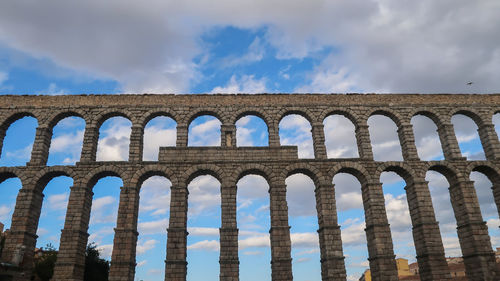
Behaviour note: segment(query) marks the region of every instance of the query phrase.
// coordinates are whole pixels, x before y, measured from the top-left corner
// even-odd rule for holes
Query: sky
[[[348,1],[260,1],[143,1],[34,1],[0,1],[0,94],[38,94],[49,95],[94,93],[107,94],[136,93],[278,93],[287,92],[310,93],[499,93],[500,40],[497,34],[500,29],[500,2],[493,0],[467,1],[463,0],[423,1],[394,0]],[[251,174],[238,182],[238,211],[240,280],[270,280],[269,215],[268,185],[263,178]],[[219,181],[209,176],[200,176],[190,183],[188,231],[188,280],[217,280],[220,215]],[[144,183],[141,192],[136,280],[163,280],[170,193],[168,179],[153,176]],[[320,280],[319,253],[313,182],[306,175],[297,174],[286,179],[292,243],[293,271],[295,280]],[[349,280],[356,280],[368,266],[360,183],[352,176],[340,173],[334,179],[338,213]],[[110,256],[122,179],[109,177],[99,181],[94,188],[89,240],[97,244],[106,258]],[[415,257],[403,180],[393,173],[384,173],[381,178],[396,255],[414,261]],[[58,247],[58,237],[63,226],[71,178],[59,177],[47,184],[39,225],[37,247],[43,247],[49,242]],[[47,165],[71,165],[79,160],[85,124],[84,120],[74,117],[63,120],[55,126]],[[447,256],[459,256],[460,252],[446,181],[440,173],[428,172],[427,177]],[[7,132],[0,160],[1,166],[23,166],[29,159],[37,121],[28,117],[11,124]],[[131,121],[118,117],[107,120],[100,129],[97,160],[127,160]],[[343,116],[329,116],[324,121],[328,158],[358,158],[353,124]],[[375,160],[403,160],[395,124],[385,116],[372,116],[368,123]],[[299,115],[289,115],[280,122],[280,144],[297,145],[299,158],[313,158],[310,123]],[[145,132],[144,160],[157,161],[159,146],[175,146],[176,122],[168,117],[158,117],[148,123]],[[412,119],[418,153],[422,160],[444,159],[435,124],[427,117],[417,116]],[[475,185],[484,219],[488,224],[493,247],[500,247],[499,220],[488,179],[479,172],[470,175]],[[462,153],[469,159],[484,159],[484,153],[473,120],[457,114],[452,120]],[[201,116],[190,124],[188,146],[220,145],[220,121],[210,116]],[[237,146],[268,146],[267,125],[256,116],[245,116],[237,122]],[[8,229],[20,183],[17,178],[0,183],[0,219]],[[500,133],[500,113],[491,118]]]

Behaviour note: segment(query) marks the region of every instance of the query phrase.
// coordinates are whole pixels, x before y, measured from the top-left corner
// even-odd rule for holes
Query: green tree
[[[43,251],[41,256],[35,260],[34,272],[37,277],[42,281],[48,281],[52,278],[55,264],[57,257],[57,251],[52,244],[48,243],[44,249],[42,246],[41,250]]]
[[[84,277],[84,281],[107,281],[108,279],[109,270],[110,266],[109,262],[104,259],[100,258],[100,253],[95,243],[90,243],[92,244],[87,245],[86,254],[85,270]]]
[[[92,243],[87,246],[85,256],[85,264],[84,281],[107,281],[108,278],[110,263],[100,257],[100,253],[95,243]],[[48,281],[52,278],[58,251],[50,243],[44,248],[42,248],[43,252],[42,256],[35,260],[34,274],[42,281]]]

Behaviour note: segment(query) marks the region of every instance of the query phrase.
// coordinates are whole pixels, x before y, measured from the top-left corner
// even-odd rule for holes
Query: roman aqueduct
[[[140,187],[144,180],[154,175],[166,176],[171,182],[171,198],[165,267],[165,280],[185,280],[187,271],[186,253],[187,227],[187,185],[194,177],[204,174],[213,175],[221,184],[220,280],[238,280],[239,270],[238,247],[238,230],[236,218],[236,184],[241,177],[250,174],[262,175],[269,183],[271,227],[270,231],[272,280],[292,280],[291,242],[287,208],[285,178],[300,171],[314,180],[318,221],[322,280],[346,280],[346,274],[340,228],[338,224],[333,177],[340,172],[353,174],[361,182],[370,268],[374,280],[398,280],[391,235],[385,208],[380,175],[384,171],[393,171],[405,180],[414,241],[421,280],[447,280],[449,276],[440,230],[435,215],[425,174],[429,170],[438,171],[447,178],[462,253],[469,280],[498,280],[500,276],[486,225],[482,218],[476,193],[468,174],[479,170],[493,182],[493,196],[500,212],[500,144],[491,117],[500,110],[500,95],[318,95],[276,94],[272,95],[108,95],[50,96],[0,96],[0,145],[11,123],[26,116],[36,117],[38,124],[30,161],[23,167],[0,167],[0,182],[15,176],[22,181],[1,261],[9,263],[20,244],[26,247],[21,268],[28,273],[31,269],[44,188],[52,178],[63,175],[71,177],[73,181],[53,280],[83,280],[85,252],[94,184],[102,177],[117,176],[123,180],[111,262],[110,280],[134,280],[136,262],[137,226]],[[53,128],[59,121],[69,116],[82,117],[86,123],[80,162],[67,166],[46,166]],[[107,119],[115,116],[127,117],[132,123],[128,161],[95,161],[100,126]],[[323,120],[331,114],[341,114],[354,123],[359,159],[327,159]],[[386,115],[396,123],[404,161],[374,162],[367,121],[374,114]],[[160,148],[159,161],[142,161],[144,125],[156,116],[169,116],[177,122],[176,147]],[[292,113],[305,117],[311,124],[315,159],[298,159],[296,146],[280,146],[279,123],[282,117]],[[414,115],[425,115],[436,123],[445,159],[441,161],[421,161],[417,153],[411,119]],[[486,158],[481,161],[468,161],[461,154],[450,118],[457,113],[466,115],[475,121]],[[221,123],[221,147],[188,147],[188,126],[196,117],[207,114],[217,117]],[[262,118],[268,126],[269,147],[237,147],[235,121],[248,114]]]

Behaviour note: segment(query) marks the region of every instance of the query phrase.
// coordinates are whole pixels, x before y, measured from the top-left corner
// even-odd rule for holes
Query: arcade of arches
[[[404,180],[412,227],[415,250],[421,280],[446,280],[450,278],[439,228],[425,176],[429,169],[440,173],[448,179],[451,202],[457,223],[457,231],[467,275],[470,280],[498,280],[500,275],[486,225],[482,217],[470,173],[476,171],[485,174],[493,185],[492,195],[500,212],[500,143],[491,119],[499,111],[500,95],[327,95],[264,95],[160,95],[58,96],[0,96],[0,149],[10,124],[26,116],[35,117],[38,123],[30,161],[24,166],[0,167],[0,182],[10,178],[19,178],[23,185],[18,194],[10,228],[1,257],[2,262],[11,263],[22,245],[25,249],[19,271],[30,272],[36,240],[44,187],[54,177],[67,176],[73,179],[53,280],[83,280],[93,186],[103,177],[116,176],[124,182],[121,189],[109,280],[134,280],[135,272],[140,187],[150,176],[164,176],[171,182],[169,222],[166,247],[165,280],[186,280],[188,184],[199,175],[210,175],[219,180],[221,207],[220,242],[220,280],[239,280],[238,233],[236,218],[236,186],[240,179],[251,174],[262,176],[269,185],[271,264],[272,280],[292,280],[291,246],[285,180],[296,173],[306,174],[314,182],[318,225],[322,280],[347,280],[340,229],[338,224],[333,177],[339,173],[349,173],[360,181],[365,216],[369,266],[373,280],[398,280],[393,245],[385,207],[380,175],[385,172],[395,172]],[[77,164],[46,166],[54,127],[60,120],[71,116],[79,117],[86,121],[81,155]],[[111,117],[126,117],[131,124],[127,161],[96,161],[100,126]],[[354,158],[327,158],[323,120],[332,115],[342,115],[353,123],[358,156]],[[384,115],[396,124],[403,161],[375,161],[370,138],[368,119],[375,115]],[[314,155],[309,158],[299,159],[297,146],[280,146],[279,124],[284,117],[291,114],[303,116],[310,123]],[[147,123],[158,116],[164,116],[176,121],[176,146],[160,147],[157,161],[143,161],[144,129]],[[426,116],[436,124],[444,159],[439,161],[421,161],[417,152],[411,118],[418,115]],[[486,160],[469,161],[462,155],[451,119],[456,114],[466,115],[475,122]],[[205,114],[220,120],[220,146],[202,147],[188,145],[189,126],[194,119]],[[261,118],[267,126],[268,145],[256,147],[237,146],[236,121],[249,115]],[[20,275],[15,280],[26,278]]]

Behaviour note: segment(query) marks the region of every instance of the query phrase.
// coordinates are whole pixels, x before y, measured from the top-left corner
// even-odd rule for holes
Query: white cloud
[[[261,247],[266,248],[270,247],[270,241],[269,234],[261,234],[263,235],[258,235],[249,237],[244,239],[239,239],[238,244],[239,250],[243,250],[249,248]]]
[[[355,133],[355,129],[354,125],[350,120],[343,116],[339,115],[332,115],[327,117],[324,121],[325,143],[327,151],[328,158],[340,158],[359,157],[356,138]]]
[[[58,95],[63,95],[68,94],[68,91],[59,87],[58,87],[56,83],[50,83],[48,88],[41,91],[37,92],[37,94]]]
[[[254,146],[254,143],[252,137],[252,133],[253,133],[257,130],[255,129],[248,128],[242,127],[237,127],[236,135],[237,141],[237,146]]]
[[[319,241],[318,234],[314,232],[309,232],[305,233],[291,233],[290,235],[292,246],[292,247],[307,248],[315,247],[315,248],[319,247]]]
[[[131,128],[130,120],[120,117],[115,117],[107,120],[103,125],[105,128],[101,127],[97,150],[97,154],[96,157],[98,161],[126,161],[128,157],[130,140]]]
[[[451,121],[454,127],[457,140],[460,144],[463,156],[470,160],[484,160],[485,158],[483,148],[480,142],[479,137],[477,130],[477,124],[470,118],[464,115],[458,114],[452,117]],[[464,151],[463,145],[469,144],[467,143],[478,144],[473,148],[469,148],[475,151]]]
[[[301,93],[329,93],[350,92],[354,92],[358,89],[357,85],[359,78],[353,78],[349,71],[347,67],[343,67],[339,69],[331,68],[331,66],[326,67],[318,67],[313,73],[310,78],[311,80],[310,84],[306,85],[299,86],[295,91]],[[335,60],[331,56],[330,60]]]
[[[0,208],[0,219],[3,223],[4,222],[10,218],[11,213],[13,210],[12,208],[6,205],[1,205]]]
[[[379,115],[374,115],[369,118],[368,121],[371,144],[373,152],[374,159],[378,161],[403,161],[402,155],[401,148],[397,131],[397,127],[395,123],[389,118],[385,116]]]
[[[366,235],[364,230],[365,228],[365,221],[361,222],[358,218],[353,220],[349,220],[342,223],[343,225],[341,230],[341,234],[343,245],[347,246],[356,245],[361,245],[366,244]]]
[[[139,267],[144,266],[147,262],[147,260],[142,260],[144,261],[141,261],[137,263],[137,267]]]
[[[92,209],[94,212],[98,212],[110,205],[114,203],[116,201],[114,197],[110,196],[105,196],[93,200],[92,205]]]
[[[287,190],[286,197],[288,206],[288,210],[289,216],[293,217],[304,216],[312,216],[316,217],[317,214],[316,209],[315,186],[313,181],[307,176],[303,174],[294,174],[286,179]]]
[[[363,208],[363,205],[362,196],[360,192],[350,192],[346,193],[342,193],[338,195],[336,201],[337,199],[338,210],[341,211],[345,211],[353,209],[359,209]]]
[[[14,159],[26,159],[28,162],[31,156],[32,146],[33,145],[32,143],[27,146],[23,148],[13,151],[7,151],[5,154],[6,157]]]
[[[202,240],[204,241],[197,242],[193,244],[187,246],[187,249],[190,250],[212,251],[219,251],[220,247],[220,245],[218,241],[212,240]]]
[[[146,253],[148,251],[152,249],[154,249],[158,242],[157,240],[151,239],[152,240],[143,241],[139,241],[138,245],[137,246],[137,255],[142,255]]]
[[[106,244],[104,245],[99,245],[98,244],[97,249],[100,253],[100,256],[104,258],[109,260],[111,256],[113,249],[113,244]]]
[[[66,193],[50,195],[47,200],[48,200],[49,208],[53,210],[65,210],[67,207],[69,197],[69,193],[67,191]]]
[[[188,140],[190,146],[221,146],[221,122],[215,118],[211,118],[199,124],[194,125],[190,125]]]
[[[455,234],[454,236],[442,236],[443,245],[444,247],[446,256],[454,257],[461,256],[461,251],[459,242],[458,238]]]
[[[94,242],[98,244],[102,244],[102,242],[104,239],[105,238],[115,234],[114,229],[111,227],[104,226],[90,234],[88,240],[90,242]]]
[[[241,225],[248,225],[248,224],[256,222],[257,218],[257,217],[251,214],[246,214],[248,215],[240,215],[238,220]]]
[[[116,220],[118,209],[118,202],[114,197],[110,196],[106,196],[97,198],[92,201],[92,206],[90,222],[91,224],[96,223],[101,223],[116,222]]]
[[[159,152],[159,147],[172,146],[176,145],[176,129],[164,129],[154,126],[150,127],[146,127],[144,133],[144,154],[143,156],[144,160],[157,161]]]
[[[311,126],[308,120],[301,116],[294,114],[285,116],[280,122],[279,125],[279,129],[280,141],[281,145],[294,145],[298,146],[298,154],[299,158],[314,158],[314,152],[313,147],[311,130]]]
[[[433,137],[428,137],[422,138],[417,147],[418,155],[421,160],[432,160],[436,158],[437,157],[439,157],[439,159],[443,159],[442,147],[441,146],[440,141],[438,136],[431,136]]]
[[[140,195],[139,216],[141,218],[146,215],[159,216],[165,216],[168,214],[170,206],[170,192],[171,182],[167,179],[163,177],[158,176],[154,176],[146,180],[141,187]]]
[[[429,118],[421,115],[416,116],[412,117],[411,122],[414,131],[415,143],[417,148],[417,152],[420,159],[425,161],[432,160],[440,160],[444,159],[441,144],[437,130],[436,124]]]
[[[387,193],[384,195],[385,199],[385,203],[388,220],[390,224],[391,231],[410,232],[412,228],[411,220],[405,194],[397,196]]]
[[[125,4],[121,2],[101,3],[97,1],[72,5],[57,1],[50,4],[42,5],[31,3],[2,4],[0,8],[1,23],[0,38],[12,47],[29,53],[37,57],[49,58],[62,66],[78,70],[85,73],[118,80],[122,83],[125,91],[153,92],[178,91],[187,88],[187,83],[196,73],[194,66],[190,61],[193,55],[197,53],[197,47],[192,36],[193,32],[175,13],[171,16],[165,15],[166,11],[172,12],[171,4],[152,1],[147,5],[137,5],[132,2]],[[12,28],[22,30],[22,34],[9,32]],[[120,13],[115,9],[120,4]],[[25,24],[28,19],[32,24]],[[27,12],[36,10],[37,13]]]
[[[384,184],[384,185],[389,184],[393,184],[397,183],[399,184],[401,189],[404,187],[405,183],[404,181],[397,173],[393,172],[382,172],[381,176],[380,177],[380,182]]]
[[[304,82],[303,87],[316,91],[350,90],[354,87],[366,91],[417,92],[494,92],[500,83],[496,77],[500,63],[500,52],[495,35],[500,25],[497,20],[498,2],[493,0],[477,1],[415,1],[377,0],[366,3],[362,1],[275,1],[217,1],[208,3],[198,0],[179,2],[150,0],[145,3],[113,1],[103,3],[95,0],[72,4],[62,1],[53,1],[49,3],[34,3],[26,1],[2,2],[0,8],[0,39],[13,49],[20,50],[38,58],[46,58],[61,66],[96,76],[114,79],[121,83],[125,91],[150,92],[181,92],[189,89],[189,84],[199,77],[193,58],[204,54],[206,49],[199,35],[218,27],[232,26],[252,30],[265,27],[265,35],[259,38],[276,49],[278,59],[308,57],[321,50],[331,50],[330,56],[314,68],[310,82]],[[258,50],[248,54],[251,60],[260,60],[261,54]],[[476,82],[472,87],[464,85],[468,80]]]
[[[217,119],[213,119],[209,120],[200,124],[196,125],[192,128],[192,133],[201,135],[205,134],[210,131],[218,129],[219,130],[220,130],[221,122]]]
[[[495,129],[498,137],[500,134],[500,113],[495,113],[497,114],[493,115],[492,122],[495,125]]]
[[[70,156],[69,161],[63,164],[75,163],[79,159],[83,142],[84,130],[78,130],[78,131],[60,135],[52,139],[49,151],[49,153],[64,153]]]
[[[238,204],[242,201],[245,202],[245,200],[249,200],[250,203],[252,199],[261,198],[265,198],[269,196],[269,186],[266,180],[262,176],[252,175],[247,175],[239,180],[237,184],[237,188]],[[238,208],[244,208],[239,206]]]
[[[293,260],[294,263],[303,263],[311,260],[312,259],[307,257],[304,257],[300,258]]]
[[[159,220],[143,222],[139,222],[138,225],[138,231],[141,235],[148,234],[162,234],[166,233],[169,221],[168,219],[163,219]]]
[[[246,251],[242,253],[244,254],[242,255],[247,255],[251,256],[258,255],[262,255],[265,253],[261,251]]]
[[[38,236],[46,236],[44,235],[49,234],[49,230],[48,230],[44,228],[39,227],[37,230],[37,232],[36,232]]]
[[[190,235],[195,236],[219,236],[219,230],[218,228],[204,227],[188,227],[188,231]]]
[[[214,177],[205,175],[195,178],[188,186],[189,193],[188,200],[188,217],[195,216],[202,214],[205,215],[212,213],[215,214],[220,207],[220,184]]]
[[[363,210],[363,204],[361,192],[361,185],[359,181],[353,176],[349,174],[344,173],[340,173],[334,176],[333,182],[335,190],[335,193],[338,213],[356,209]]]
[[[294,256],[299,256],[311,254],[318,253],[320,252],[319,247],[314,247],[316,248],[304,250],[296,252]]]
[[[218,86],[212,89],[211,93],[248,93],[252,94],[257,93],[264,93],[268,92],[266,85],[267,80],[266,78],[256,79],[254,75],[243,75],[238,79],[236,75],[232,75],[230,79],[224,87]]]

